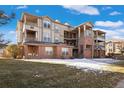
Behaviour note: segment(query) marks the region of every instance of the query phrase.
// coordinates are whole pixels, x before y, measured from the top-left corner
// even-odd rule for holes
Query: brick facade
[[[23,50],[24,48],[24,52],[25,51],[23,55],[24,55],[24,58],[29,59],[34,59],[49,58],[71,58],[72,56],[72,47],[64,45],[54,45],[52,44],[50,45],[51,44],[47,45],[43,44],[45,45],[39,45],[27,44],[29,45],[24,45]],[[53,49],[52,53],[48,54],[46,50],[44,49],[47,48],[52,48]],[[67,48],[68,50],[66,55],[61,54],[64,52],[62,52],[62,48]]]

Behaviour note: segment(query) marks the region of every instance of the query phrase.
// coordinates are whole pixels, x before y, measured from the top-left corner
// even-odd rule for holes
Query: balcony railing
[[[28,38],[24,39],[24,42],[34,42],[38,41],[37,38]]]
[[[79,38],[77,38],[73,37],[75,38],[71,37],[73,38],[65,37],[63,38],[66,40],[77,40]]]
[[[38,26],[38,24],[36,23],[30,22],[25,23],[28,25],[34,26]]]
[[[95,39],[98,40],[105,41],[105,37],[103,36],[95,36]]]
[[[105,50],[105,46],[101,45],[95,45],[94,48],[98,50]]]
[[[36,31],[38,31],[38,25],[35,23],[25,23],[23,26],[23,31],[26,29]]]
[[[105,46],[105,43],[103,42],[98,42],[100,43],[95,43],[95,45]]]

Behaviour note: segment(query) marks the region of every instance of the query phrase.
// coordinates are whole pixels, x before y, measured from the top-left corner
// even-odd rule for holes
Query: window
[[[51,40],[48,36],[48,42],[52,41]]]
[[[44,24],[44,28],[47,28],[47,24],[45,22]]]
[[[51,35],[50,31],[44,31],[43,36],[44,43],[45,42],[51,42]]]
[[[112,53],[112,48],[111,51]]]
[[[50,28],[50,23],[48,23],[48,28]]]
[[[45,47],[45,51],[47,55],[53,55],[53,48],[51,47]]]
[[[92,49],[92,45],[86,45],[86,49]]]
[[[49,21],[44,21],[44,28],[49,28],[50,30],[51,26],[51,25]]]
[[[55,39],[55,43],[58,43],[60,41],[57,39]]]
[[[51,38],[49,37],[44,37],[44,41],[47,42],[51,42]]]
[[[109,46],[112,46],[112,43],[109,43]]]
[[[83,53],[83,45],[80,45],[80,53]]]
[[[111,49],[109,49],[109,52],[111,52]]]
[[[59,40],[56,36],[55,41],[56,44],[57,42],[58,44]]]
[[[68,54],[68,48],[62,48],[62,54],[63,56],[67,56]]]
[[[55,28],[55,32],[59,32],[59,29],[56,25]]]
[[[112,52],[112,49],[109,49],[109,52]]]
[[[47,39],[48,38],[44,37],[44,41],[47,41]]]
[[[92,30],[86,30],[86,36],[92,36]]]

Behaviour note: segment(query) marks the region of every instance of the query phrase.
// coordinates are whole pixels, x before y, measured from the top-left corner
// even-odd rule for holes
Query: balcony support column
[[[38,38],[38,32],[36,32],[36,41]]]
[[[24,38],[26,42],[27,37],[27,33],[25,29],[24,34]]]
[[[26,24],[26,16],[24,14],[24,24]]]
[[[78,29],[78,39],[77,44],[78,42],[78,54],[80,54],[80,27],[76,28]]]
[[[78,38],[80,38],[80,27],[78,27]]]
[[[84,38],[86,34],[86,25],[83,25],[84,31]]]

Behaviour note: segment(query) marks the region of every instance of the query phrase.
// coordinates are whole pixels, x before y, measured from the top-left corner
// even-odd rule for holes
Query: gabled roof
[[[95,26],[91,23],[93,22],[86,22],[84,23],[83,23],[75,27],[76,28],[86,25],[87,25],[87,23],[91,24],[92,28],[93,27]]]
[[[84,25],[87,25],[88,23],[91,24],[92,27],[94,27],[93,23],[89,21],[90,22],[85,22]]]
[[[40,16],[36,16],[25,12],[23,12],[21,16],[21,20],[23,20],[24,16],[24,15],[35,16],[33,17],[38,17]]]
[[[90,22],[86,22],[74,27],[70,25],[66,25],[60,22],[58,22],[54,20],[48,16],[38,16],[34,15],[24,12],[23,11],[21,18],[22,21],[24,16],[24,15],[35,16],[33,17],[42,18],[47,18],[53,22],[58,24],[63,25],[69,27],[73,27],[75,29],[84,25],[88,25],[89,23],[93,28],[94,24],[93,26],[92,22],[88,21]]]
[[[51,21],[55,21],[53,20],[48,16],[40,16],[43,18],[47,18],[51,20]]]
[[[124,40],[122,39],[110,39],[105,42],[124,42]]]
[[[48,16],[47,15],[45,16],[38,16],[34,15],[24,12],[23,11],[21,18],[22,21],[24,16],[24,15],[35,16],[33,17],[43,18],[47,18],[51,20],[52,22],[66,26],[67,26],[70,27],[68,26],[72,27],[74,26],[70,26],[69,24],[69,26],[59,22],[57,22]]]
[[[95,32],[99,32],[105,34],[106,32],[99,30],[92,30]]]

